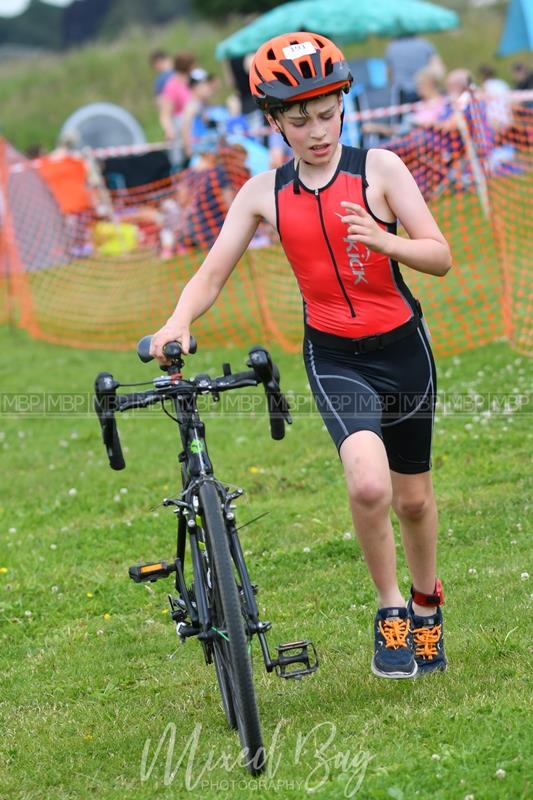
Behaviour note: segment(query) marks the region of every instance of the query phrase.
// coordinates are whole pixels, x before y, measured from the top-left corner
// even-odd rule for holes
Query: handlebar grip
[[[98,374],[95,383],[95,392],[94,407],[100,423],[104,445],[106,449],[110,466],[115,470],[121,470],[125,468],[125,462],[122,451],[114,415],[117,405],[116,389],[118,384],[114,380],[112,374],[103,372]]]
[[[274,389],[266,389],[267,400],[270,422],[271,437],[275,440],[280,440],[284,438],[285,432],[285,423],[292,424],[292,419],[289,412],[289,405],[284,395],[280,392],[279,386]]]
[[[104,432],[104,443],[106,446],[109,463],[112,469],[118,471],[125,468],[125,463],[115,420],[113,417],[106,436]]]
[[[150,352],[150,348],[152,340],[152,335],[146,335],[137,343],[137,353],[140,359],[143,363],[147,363],[154,359]],[[180,342],[169,342],[164,346],[163,351],[166,356],[170,358],[178,358],[182,353]],[[197,340],[191,335],[189,346],[189,354],[194,354],[197,349]]]

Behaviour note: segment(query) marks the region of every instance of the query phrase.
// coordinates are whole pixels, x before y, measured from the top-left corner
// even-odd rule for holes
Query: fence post
[[[27,276],[20,258],[9,199],[9,167],[7,153],[8,144],[6,140],[0,137],[0,266],[5,269],[6,289],[6,305],[7,319],[12,326],[16,324],[32,333],[36,333],[38,329],[32,310],[31,293]]]

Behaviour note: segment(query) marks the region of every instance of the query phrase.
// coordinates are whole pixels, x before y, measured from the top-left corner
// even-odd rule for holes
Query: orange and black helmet
[[[322,35],[302,31],[280,35],[269,40],[257,50],[251,65],[249,76],[251,93],[259,107],[266,112],[280,108],[295,101],[304,100],[341,89],[348,91],[353,79],[347,62],[341,50],[331,41]]]

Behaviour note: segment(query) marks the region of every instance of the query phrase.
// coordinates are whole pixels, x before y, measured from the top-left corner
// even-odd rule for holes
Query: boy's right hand
[[[186,354],[189,352],[190,334],[189,327],[176,321],[169,320],[162,328],[153,335],[150,348],[150,355],[157,359],[161,366],[166,366],[170,363],[163,354],[163,348],[168,342],[175,341],[180,342],[183,353]]]

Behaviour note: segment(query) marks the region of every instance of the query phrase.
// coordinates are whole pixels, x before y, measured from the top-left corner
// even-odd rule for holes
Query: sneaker
[[[414,677],[417,672],[417,663],[414,657],[412,640],[410,632],[410,621],[406,608],[389,607],[378,610],[374,624],[375,650],[371,665],[372,672],[377,676],[394,679],[409,678]]]
[[[414,644],[415,657],[419,672],[423,674],[436,671],[445,671],[447,667],[447,660],[444,652],[443,619],[441,610],[438,606],[436,612],[430,616],[418,616],[413,612],[412,599],[408,601],[407,609],[411,623],[411,627]]]

